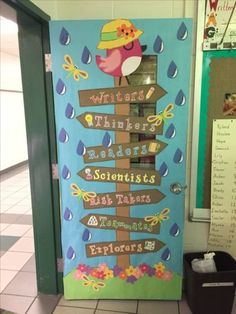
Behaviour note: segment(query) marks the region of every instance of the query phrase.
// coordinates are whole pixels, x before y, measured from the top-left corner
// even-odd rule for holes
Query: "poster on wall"
[[[191,32],[192,24],[190,19],[134,20],[117,19],[109,21],[102,20],[66,21],[51,21],[50,26],[51,48],[59,165],[61,201],[62,242],[64,265],[64,295],[66,299],[180,299],[182,288],[182,267],[184,212],[184,193],[175,194],[170,191],[170,185],[177,181],[185,186],[185,170],[189,96],[189,89],[192,41]]]
[[[206,0],[205,22],[204,27],[204,31],[203,50],[220,49],[236,49],[236,4],[235,0]]]

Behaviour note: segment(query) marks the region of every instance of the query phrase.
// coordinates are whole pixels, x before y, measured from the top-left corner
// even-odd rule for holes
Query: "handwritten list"
[[[212,148],[211,188],[211,221],[209,238],[208,243],[208,250],[222,250],[227,252],[235,258],[236,258],[236,181],[236,119],[218,119],[213,121]]]

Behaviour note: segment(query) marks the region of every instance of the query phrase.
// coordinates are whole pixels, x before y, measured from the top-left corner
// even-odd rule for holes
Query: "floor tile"
[[[27,314],[48,314],[53,313],[54,310],[58,302],[58,300],[60,297],[61,296],[47,295],[38,295],[38,296],[34,301],[27,312]]]
[[[62,296],[58,304],[58,305],[62,306],[73,307],[87,308],[91,308],[95,309],[97,305],[98,301],[96,300],[65,300],[63,296]]]
[[[18,224],[25,224],[32,225],[32,215],[27,214],[23,214],[25,215],[18,216],[18,218],[15,223]]]
[[[13,252],[34,252],[34,239],[32,238],[26,238],[22,237],[9,249],[9,251]]]
[[[2,292],[10,282],[15,276],[17,273],[17,271],[1,270],[0,271],[0,279],[1,277],[0,284],[0,292]]]
[[[4,254],[4,255],[0,257],[0,265],[1,269],[12,270],[20,270],[30,258],[33,254],[34,253],[15,252],[9,252],[9,251]]]
[[[0,257],[7,252],[5,251],[0,251]]]
[[[77,308],[69,307],[59,306],[58,305],[53,313],[56,314],[94,314],[94,309]],[[106,314],[109,314],[107,311]]]
[[[0,295],[0,300],[1,308],[6,310],[11,311],[18,314],[24,314],[28,311],[27,310],[33,301],[34,299],[34,297],[26,297],[14,295]]]
[[[5,235],[18,236],[23,236],[31,227],[30,225],[12,224],[10,226],[9,224],[7,228],[5,228],[2,232],[1,230],[1,235]]]
[[[10,226],[10,224],[0,223],[0,232],[1,232],[9,226]]]
[[[31,226],[30,229],[22,236],[25,237],[34,238],[33,228]]]
[[[0,219],[1,223],[5,223],[10,224],[14,223],[18,220],[19,220],[22,215],[16,214],[8,214],[2,213],[4,214],[0,214]]]
[[[192,313],[188,305],[186,300],[184,299],[180,301],[179,302],[179,314],[192,314]]]
[[[138,312],[136,313],[143,314],[155,314],[159,313],[168,314],[178,314],[178,303],[175,301],[139,301],[138,310]]]
[[[35,256],[34,254],[26,263],[21,270],[23,272],[36,272]]]
[[[104,310],[97,310],[96,309],[95,314],[127,314],[127,312],[122,312],[114,311],[116,312],[109,310],[110,311]],[[166,314],[164,313],[159,313],[162,314]],[[145,314],[150,314],[148,313],[147,313]]]
[[[126,300],[99,300],[98,304],[97,309],[102,310],[108,310],[119,311],[123,312],[136,313],[137,307],[137,301],[135,300],[130,300],[132,301]]]
[[[13,236],[8,236],[0,235],[0,247],[2,251],[8,251],[20,238],[21,237]]]
[[[36,275],[35,273],[23,272],[18,272],[18,273],[14,278],[3,291],[3,294],[14,295],[29,296],[33,297],[37,296],[37,288]]]
[[[30,206],[16,204],[16,205],[13,206],[6,210],[4,213],[9,214],[22,214],[22,215],[26,213],[28,211],[29,207]]]

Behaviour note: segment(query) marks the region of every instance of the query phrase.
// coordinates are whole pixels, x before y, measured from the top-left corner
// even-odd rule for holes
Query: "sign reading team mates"
[[[123,144],[114,144],[106,148],[102,146],[87,147],[85,152],[83,156],[85,163],[90,163],[92,162],[112,160],[132,158],[143,157],[155,155],[159,154],[167,145],[167,144],[161,141],[157,140],[150,140],[146,141],[143,141],[131,143]]]
[[[95,194],[97,195],[95,197],[91,198],[87,201],[83,201],[84,209],[92,209],[103,208],[123,206],[147,205],[150,204],[159,203],[166,196],[161,192],[157,190],[151,189],[153,190],[147,189],[149,190],[128,191],[124,192],[119,192],[109,193],[111,192]]]
[[[135,169],[125,169],[115,168],[88,166],[76,173],[81,177],[87,181],[111,182],[116,183],[134,184],[153,185],[160,185],[161,178],[159,173],[155,170]]]
[[[83,219],[79,220],[86,226],[91,228],[106,229],[118,230],[132,232],[150,233],[159,234],[160,230],[160,223],[154,224],[152,222],[148,222],[143,218],[136,218],[132,217],[132,218],[127,217],[110,215],[96,214],[86,215]]]
[[[154,124],[147,121],[147,117],[141,117],[121,115],[107,114],[91,112],[86,112],[81,115],[76,117],[82,124],[85,128],[100,129],[119,131],[126,132],[134,133],[151,134],[162,134],[163,130],[163,122],[159,125]]]
[[[122,241],[108,242],[104,242],[89,244],[86,245],[86,253],[87,257],[104,256],[115,255],[136,254],[151,253],[159,251],[165,244],[162,242],[156,239],[151,238],[149,239],[138,240]]]
[[[90,106],[108,105],[113,104],[117,104],[136,103],[134,104],[143,103],[155,103],[159,98],[163,97],[167,92],[157,84],[151,84],[149,85],[129,86],[125,86],[110,88],[106,88],[83,90],[79,90],[79,102],[81,107]]]

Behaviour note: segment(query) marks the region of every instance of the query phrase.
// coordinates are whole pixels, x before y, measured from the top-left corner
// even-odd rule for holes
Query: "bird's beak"
[[[147,49],[147,45],[141,45],[142,52],[143,52]]]

